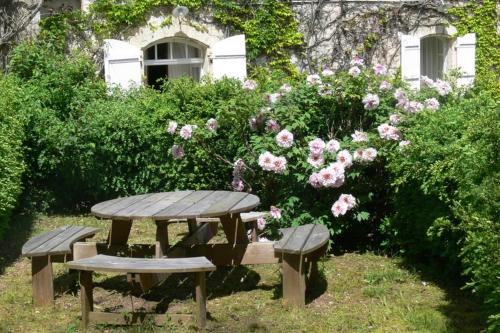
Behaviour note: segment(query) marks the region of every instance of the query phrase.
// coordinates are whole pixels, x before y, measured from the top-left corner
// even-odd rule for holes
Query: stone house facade
[[[304,50],[290,55],[299,69],[313,72],[324,66],[343,68],[354,54],[361,52],[367,63],[380,63],[385,65],[393,72],[400,70],[403,78],[414,88],[419,89],[421,77],[426,76],[435,79],[443,78],[445,73],[453,69],[459,69],[462,73],[457,83],[464,85],[472,84],[475,73],[475,35],[456,36],[456,29],[447,22],[446,6],[461,4],[457,1],[431,0],[312,0],[308,1],[290,1],[304,37]],[[190,13],[185,17],[173,18],[171,25],[161,25],[165,18],[160,14],[152,13],[146,25],[132,30],[121,40],[105,40],[104,59],[105,78],[109,85],[119,85],[125,88],[142,84],[154,85],[158,78],[173,78],[186,75],[198,80],[208,73],[217,79],[223,76],[234,77],[242,80],[247,76],[245,35],[230,36],[225,28],[214,23],[206,13]],[[41,16],[46,15],[62,6],[86,10],[93,0],[44,0]],[[190,25],[186,18],[195,23]]]

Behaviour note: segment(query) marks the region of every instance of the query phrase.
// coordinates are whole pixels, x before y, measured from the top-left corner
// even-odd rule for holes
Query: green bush
[[[8,224],[11,210],[16,207],[17,201],[22,189],[21,177],[25,168],[23,157],[23,127],[22,118],[17,116],[16,112],[25,107],[21,90],[18,83],[10,78],[5,77],[0,74],[0,240]]]
[[[499,152],[500,133],[497,128],[500,118],[499,105],[495,97],[486,93],[459,100],[434,113],[428,112],[419,115],[408,122],[404,130],[408,139],[412,142],[403,154],[392,154],[388,167],[393,176],[395,192],[394,201],[395,213],[386,220],[383,229],[390,237],[392,244],[397,244],[409,254],[421,256],[428,255],[441,258],[453,269],[460,262],[469,281],[468,285],[478,294],[484,297],[491,313],[500,313],[500,293],[498,279],[500,275],[500,235],[499,231],[500,191],[499,181],[500,177]],[[499,326],[498,318],[491,317],[491,327]]]

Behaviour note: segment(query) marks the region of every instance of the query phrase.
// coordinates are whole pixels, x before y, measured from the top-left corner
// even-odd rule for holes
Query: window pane
[[[188,58],[200,58],[200,50],[197,48],[192,46],[188,46]]]
[[[149,47],[146,51],[146,60],[154,60],[155,58],[155,46],[153,46]]]
[[[194,67],[192,68],[191,69],[191,76],[193,80],[198,81],[200,80],[200,69],[201,71],[200,67]]]
[[[186,58],[186,53],[185,44],[177,43],[173,43],[173,59],[182,59]]]
[[[157,44],[157,55],[158,59],[168,59],[168,43],[160,43],[162,44]]]

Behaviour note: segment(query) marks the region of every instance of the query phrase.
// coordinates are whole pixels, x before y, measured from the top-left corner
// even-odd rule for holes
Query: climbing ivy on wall
[[[498,70],[500,67],[500,53],[498,52],[500,45],[500,37],[497,33],[497,11],[496,6],[497,4],[495,0],[484,0],[481,2],[471,1],[462,6],[449,9],[449,14],[456,18],[452,24],[458,29],[458,35],[461,35],[472,32],[476,33],[476,74],[475,85],[480,89],[490,89],[495,90],[498,94],[500,91],[500,85],[498,79]]]
[[[295,72],[296,68],[292,65],[287,51],[301,45],[303,41],[302,36],[298,31],[298,23],[289,4],[284,1],[275,0],[253,1],[221,0],[210,1],[206,0],[130,0],[119,3],[113,0],[97,0],[90,6],[90,14],[93,22],[93,29],[99,36],[108,37],[123,34],[129,29],[145,24],[147,20],[147,15],[156,9],[160,10],[168,8],[165,12],[165,25],[171,22],[170,11],[173,6],[180,5],[188,7],[192,13],[206,8],[213,15],[215,22],[227,27],[236,33],[240,32],[246,34],[248,60],[253,64],[260,56],[266,56],[270,68],[281,69],[289,73]]]

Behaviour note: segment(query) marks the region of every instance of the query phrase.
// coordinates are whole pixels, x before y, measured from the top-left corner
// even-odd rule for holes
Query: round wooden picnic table
[[[190,230],[190,234],[194,232],[197,226],[196,218],[202,218],[219,217],[229,242],[230,243],[244,243],[249,241],[239,213],[250,211],[261,203],[257,196],[242,192],[220,191],[212,191],[208,190],[194,191],[180,191],[144,194],[114,199],[96,204],[91,209],[91,213],[98,217],[112,220],[112,225],[108,240],[109,245],[126,245],[133,220],[148,219],[154,220],[157,225],[157,249],[156,256],[163,256],[168,246],[168,233],[167,228],[169,220],[187,220]]]

